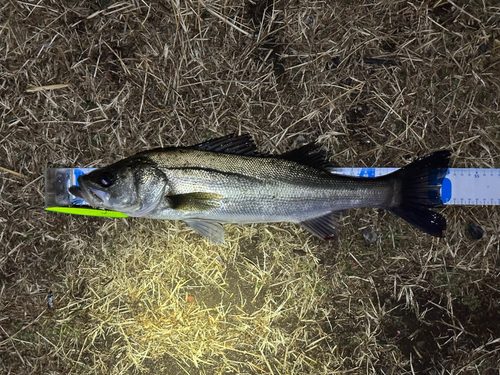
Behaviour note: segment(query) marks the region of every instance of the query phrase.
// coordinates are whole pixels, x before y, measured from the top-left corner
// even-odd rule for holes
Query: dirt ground
[[[67,215],[44,211],[44,169],[50,167],[98,167],[154,147],[189,145],[233,133],[251,133],[261,152],[281,153],[311,141],[321,144],[335,164],[345,166],[404,166],[415,158],[443,148],[452,151],[451,167],[500,168],[500,6],[493,0],[377,1],[222,0],[119,1],[101,0],[0,1],[0,372],[4,374],[426,374],[500,374],[500,299],[499,208],[460,206],[439,208],[449,223],[443,239],[429,237],[388,212],[372,209],[352,210],[345,214],[338,239],[325,242],[292,224],[226,225],[226,244],[217,247],[182,223],[135,218],[117,219]],[[481,227],[485,235],[475,240],[468,229],[469,222]],[[366,243],[363,233],[376,234],[374,243]]]

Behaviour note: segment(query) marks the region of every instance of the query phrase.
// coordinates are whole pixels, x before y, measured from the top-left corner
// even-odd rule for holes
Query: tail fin
[[[445,177],[448,165],[450,155],[449,151],[444,150],[435,152],[419,159],[391,174],[396,181],[397,186],[396,195],[399,190],[399,197],[393,200],[395,204],[387,209],[421,230],[433,236],[442,237],[442,232],[446,227],[446,219],[440,214],[428,209],[443,204],[440,192],[442,183]]]

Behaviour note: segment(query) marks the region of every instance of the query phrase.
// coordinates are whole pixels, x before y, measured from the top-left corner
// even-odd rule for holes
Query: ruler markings
[[[500,169],[470,168],[451,168],[446,171],[446,176],[442,183],[441,194],[444,204],[451,205],[500,205]],[[384,175],[399,169],[397,168],[336,168],[334,173],[360,177],[374,177]]]

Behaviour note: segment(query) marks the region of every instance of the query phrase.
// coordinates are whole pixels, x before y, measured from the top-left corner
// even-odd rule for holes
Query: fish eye
[[[113,185],[114,181],[114,175],[110,172],[107,171],[102,173],[98,176],[98,178],[97,182],[103,187],[109,187]]]

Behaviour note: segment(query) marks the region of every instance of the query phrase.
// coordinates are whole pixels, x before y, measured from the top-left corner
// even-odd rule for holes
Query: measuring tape
[[[441,186],[441,197],[444,205],[500,205],[500,169],[449,168]],[[124,214],[114,211],[95,209],[91,208],[87,202],[69,193],[69,186],[78,185],[78,177],[91,171],[96,168],[48,168],[45,172],[45,208],[50,211],[54,211],[75,214],[110,217],[128,217]],[[371,178],[381,176],[395,171],[400,168],[335,168],[334,173],[351,176]]]
[[[462,168],[449,168],[443,181],[441,189],[441,197],[444,204],[449,205],[500,205],[500,169]],[[336,168],[334,173],[360,177],[378,177],[395,171],[399,168]]]

